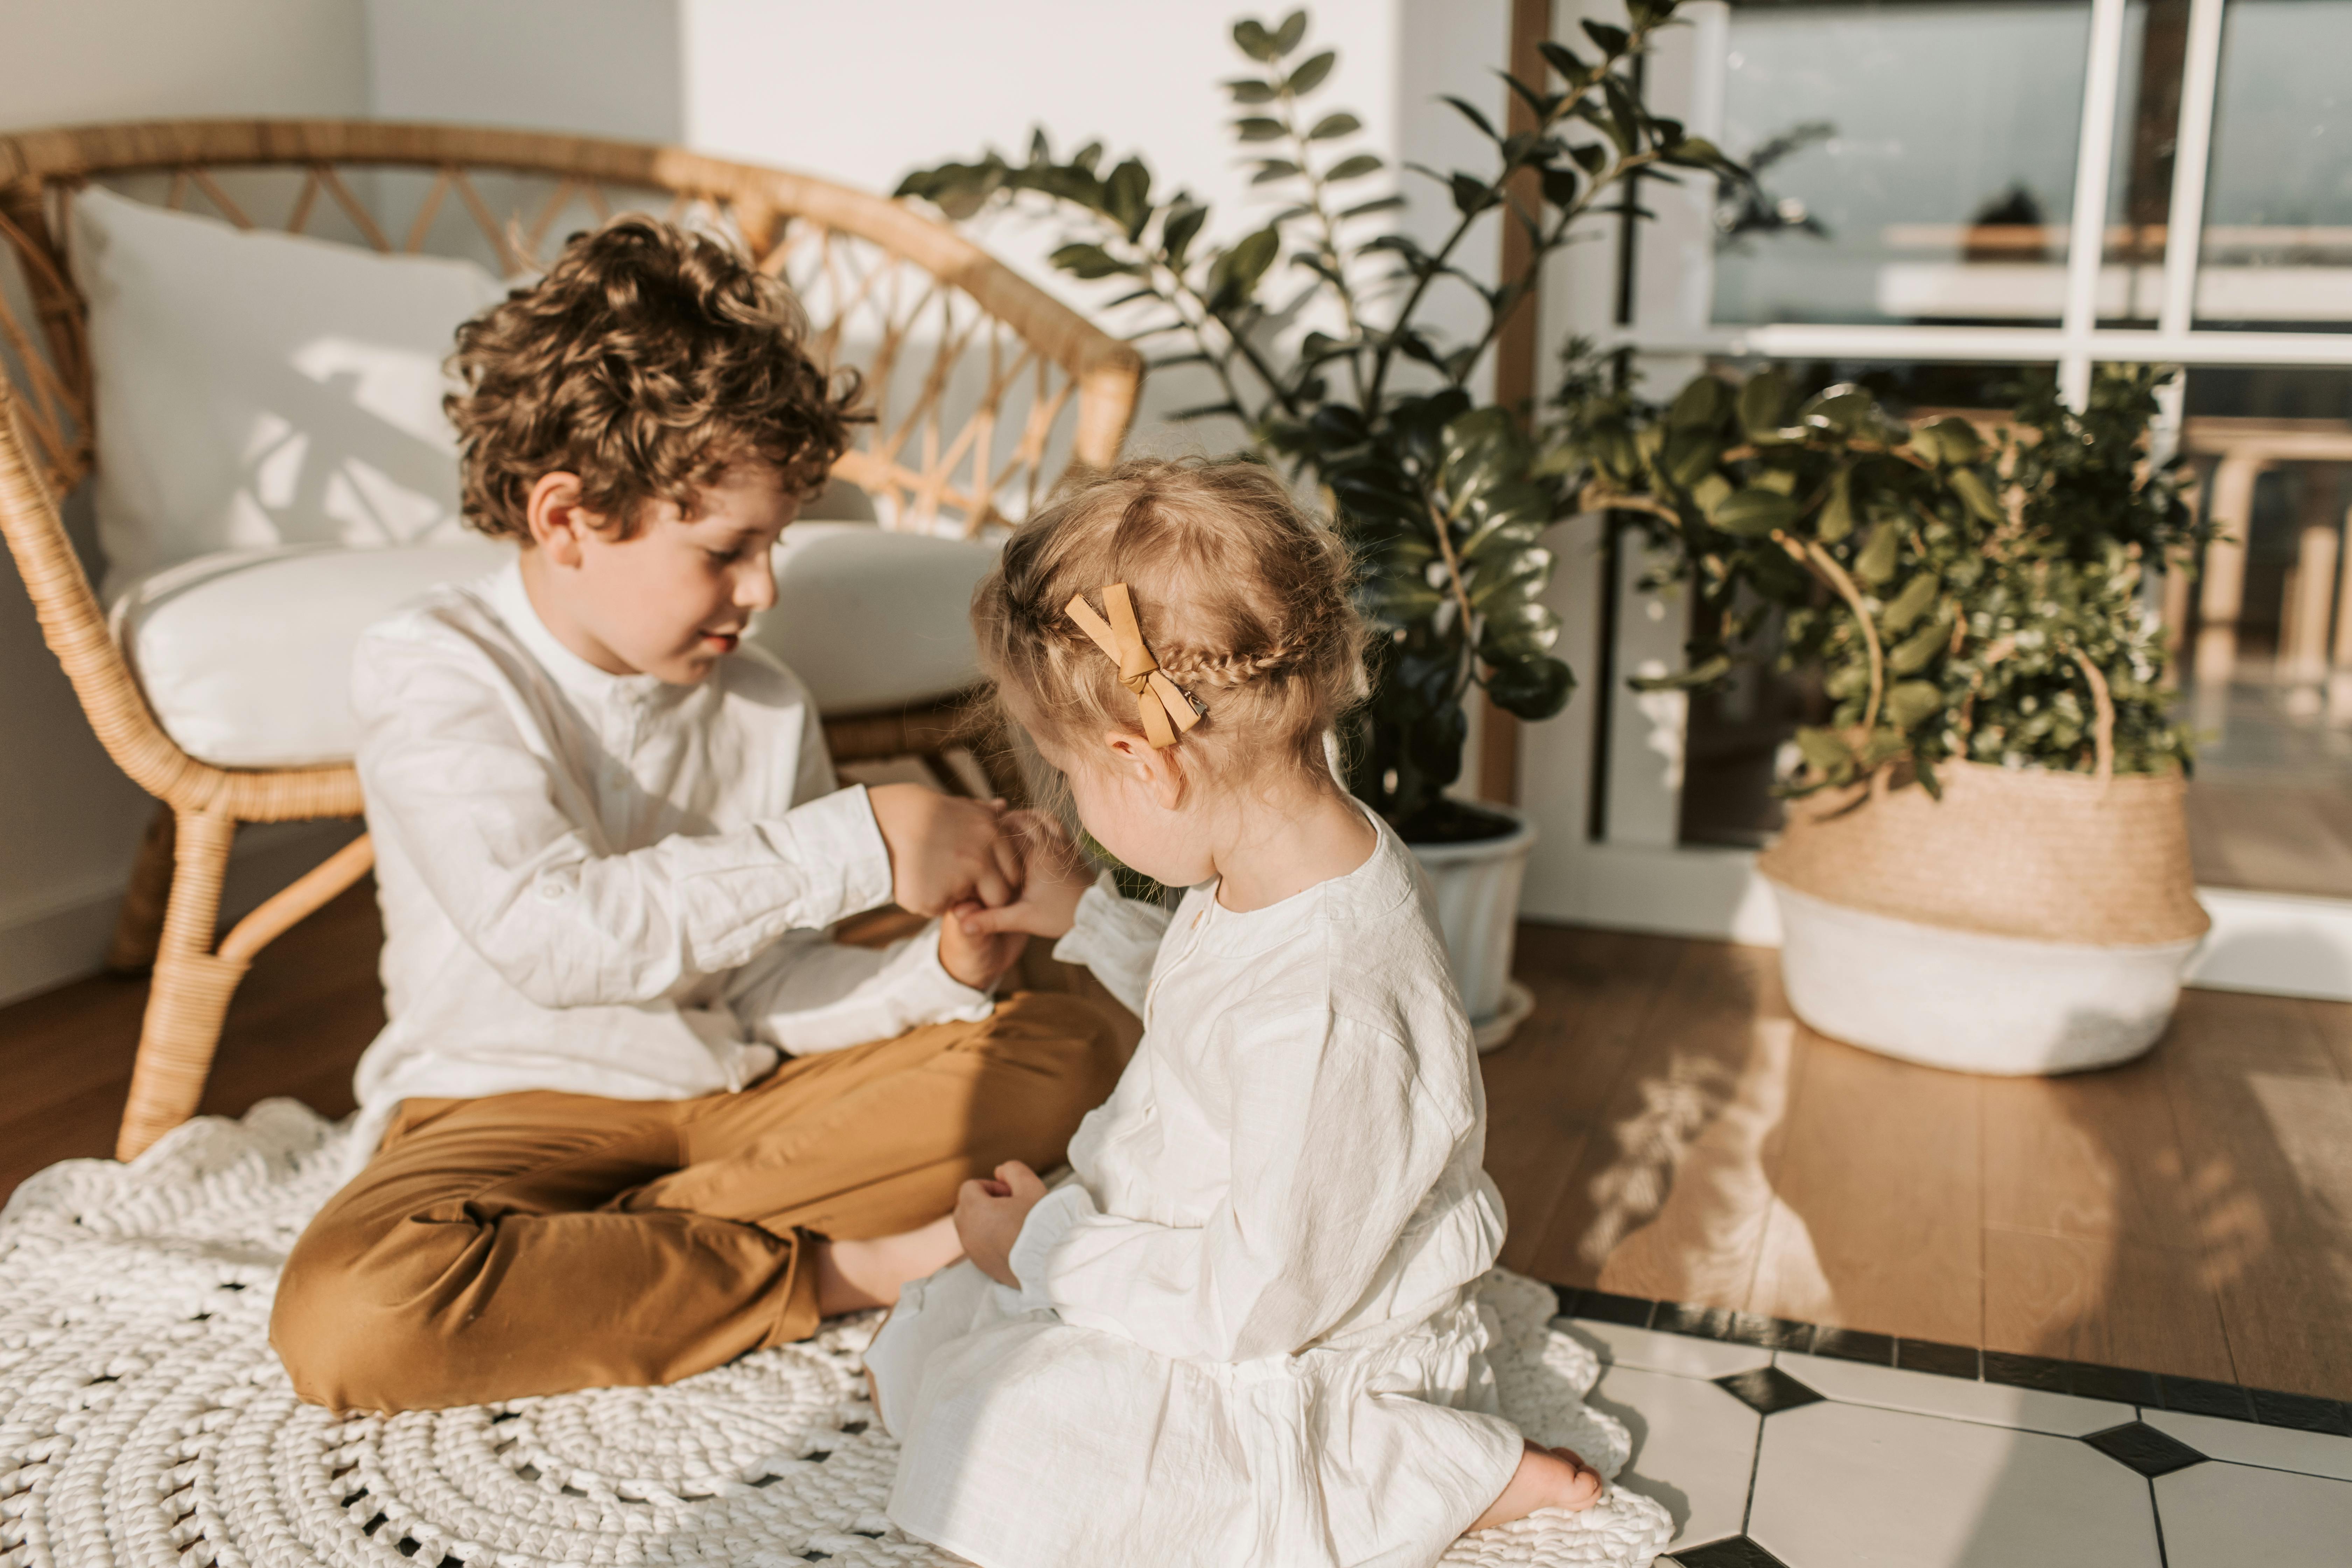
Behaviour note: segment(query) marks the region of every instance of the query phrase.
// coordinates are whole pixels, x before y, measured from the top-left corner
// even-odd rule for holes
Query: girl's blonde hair
[[[1179,755],[1217,770],[1276,759],[1322,771],[1324,733],[1365,696],[1366,627],[1351,604],[1352,563],[1333,529],[1300,510],[1272,471],[1249,459],[1139,459],[1069,479],[1049,505],[1014,531],[997,566],[975,591],[972,614],[983,667],[1016,718],[1046,741],[1065,744],[1112,730],[1139,732],[1136,697],[1120,682],[1118,667],[1065,611],[1078,595],[1101,615],[1108,584],[1128,584],[1141,635],[1160,669],[1206,710],[1178,743]]]

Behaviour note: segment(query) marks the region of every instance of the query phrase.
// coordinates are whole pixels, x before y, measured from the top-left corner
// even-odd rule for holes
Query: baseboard
[[[123,885],[117,878],[97,878],[12,907],[0,907],[0,1005],[22,999],[100,972],[112,934]],[[358,823],[331,821],[257,826],[242,830],[224,890],[222,923],[233,922],[358,834]]]

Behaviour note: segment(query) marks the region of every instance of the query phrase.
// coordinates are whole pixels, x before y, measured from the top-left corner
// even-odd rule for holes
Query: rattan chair
[[[84,318],[62,242],[73,193],[91,182],[175,206],[203,205],[243,228],[273,213],[286,229],[393,250],[475,254],[507,276],[530,271],[551,241],[613,210],[634,206],[726,233],[802,293],[821,353],[864,372],[875,417],[835,472],[867,493],[885,526],[971,535],[1027,506],[1066,462],[1103,466],[1115,460],[1140,386],[1139,357],[942,225],[898,204],[818,179],[659,147],[573,137],[445,126],[336,121],[196,121],[85,126],[0,136],[0,238],[14,256],[28,321],[0,293],[0,525],[44,629],[97,735],[119,766],[163,803],[125,898],[111,961],[121,968],[152,961],[152,981],[117,1152],[128,1160],[195,1111],[232,994],[255,952],[367,872],[373,858],[363,837],[269,899],[215,945],[223,879],[238,824],[359,816],[360,783],[349,764],[260,771],[215,767],[184,752],[155,719],[61,524],[58,502],[93,469],[91,371]],[[825,715],[828,742],[841,761],[938,754],[949,744],[961,703],[943,700],[908,711]]]

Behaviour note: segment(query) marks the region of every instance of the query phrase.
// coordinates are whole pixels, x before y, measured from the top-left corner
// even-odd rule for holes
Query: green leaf
[[[1276,47],[1274,36],[1259,22],[1254,19],[1244,19],[1234,24],[1233,37],[1236,45],[1252,58],[1266,62],[1275,60],[1282,51]]]
[[[1150,174],[1139,160],[1129,157],[1114,169],[1105,184],[1105,202],[1111,217],[1120,225],[1130,241],[1139,238],[1151,215],[1150,194]]]
[[[1875,403],[1868,393],[1846,384],[1826,389],[1811,399],[1799,410],[1799,420],[1806,422],[1819,421],[1822,426],[1848,436],[1855,434],[1875,410]]]
[[[1971,512],[1981,521],[1997,525],[2004,521],[2004,514],[1998,499],[1981,476],[1970,468],[1955,468],[1947,476],[1954,490]]]
[[[1941,582],[1934,570],[1926,570],[1915,574],[1883,612],[1880,623],[1889,635],[1899,635],[1909,627],[1935,604]]]
[[[1406,198],[1400,195],[1391,195],[1346,208],[1336,216],[1343,221],[1402,207],[1407,205]]]
[[[1211,309],[1226,312],[1251,300],[1258,283],[1278,253],[1280,240],[1278,230],[1270,226],[1243,238],[1218,257],[1210,270]]]
[[[1796,519],[1797,507],[1790,498],[1771,490],[1752,487],[1738,490],[1718,507],[1713,519],[1714,525],[1725,531],[1744,537],[1762,538],[1789,526]]]
[[[1795,742],[1804,761],[1817,773],[1832,775],[1841,767],[1850,770],[1853,763],[1853,751],[1843,737],[1832,730],[1816,727],[1801,727],[1796,731]]]
[[[1629,34],[1622,28],[1590,20],[1585,20],[1580,23],[1583,31],[1606,57],[1614,58],[1625,54],[1630,43]]]
[[[1581,186],[1576,173],[1572,168],[1557,165],[1541,170],[1539,184],[1543,200],[1555,206],[1564,208],[1573,205]]]
[[[1563,709],[1576,687],[1573,673],[1566,663],[1546,655],[1494,665],[1484,682],[1490,699],[1498,707],[1525,721],[1538,721],[1554,716]]]
[[[1339,182],[1361,177],[1379,171],[1385,165],[1379,156],[1370,153],[1358,153],[1345,159],[1327,171],[1324,177],[1327,182]]]
[[[1280,121],[1266,116],[1248,116],[1236,121],[1233,127],[1238,139],[1244,142],[1258,142],[1280,139],[1287,133],[1286,128]]]
[[[1667,410],[1664,420],[1670,429],[1716,426],[1734,401],[1731,390],[1719,377],[1703,373],[1684,386]]]
[[[1303,8],[1296,9],[1284,18],[1273,34],[1272,41],[1276,54],[1286,54],[1297,47],[1305,36],[1308,20],[1307,12]]]
[[[1338,112],[1327,116],[1316,123],[1307,133],[1309,141],[1328,140],[1349,134],[1361,129],[1361,122],[1354,114],[1344,112]]]
[[[1895,571],[1903,534],[1899,525],[1892,521],[1881,522],[1874,528],[1855,563],[1855,574],[1863,583],[1874,586],[1887,582]]]
[[[1253,185],[1261,185],[1298,175],[1302,171],[1297,163],[1282,159],[1266,159],[1258,161],[1256,171],[1249,182]]]
[[[1478,647],[1481,658],[1498,665],[1512,659],[1531,658],[1549,650],[1557,640],[1560,623],[1557,613],[1534,600],[1501,605],[1486,616]]]
[[[1554,41],[1545,40],[1538,44],[1538,51],[1549,65],[1562,77],[1571,81],[1580,79],[1588,68],[1579,57],[1563,46]]]
[[[1287,90],[1295,96],[1302,96],[1312,91],[1325,80],[1336,63],[1336,52],[1327,50],[1307,58],[1292,71],[1286,84]]]
[[[1722,454],[1723,447],[1716,432],[1708,426],[1699,426],[1670,429],[1660,453],[1660,469],[1675,486],[1687,490],[1710,475]]]
[[[1256,79],[1235,79],[1223,83],[1235,104],[1246,106],[1265,104],[1275,100],[1279,94],[1276,85]]]
[[[1741,426],[1752,440],[1776,436],[1783,422],[1791,388],[1786,374],[1777,364],[1751,377],[1741,389],[1737,405]]]
[[[1946,705],[1942,689],[1931,681],[1906,681],[1896,683],[1886,694],[1884,711],[1896,728],[1906,731],[1916,729],[1925,721],[1939,713]]]
[[[1939,621],[1913,635],[1897,645],[1886,657],[1887,668],[1896,674],[1911,674],[1925,667],[1948,647],[1950,639],[1948,628]]]
[[[1052,265],[1080,279],[1090,279],[1117,275],[1132,275],[1139,269],[1134,265],[1118,260],[1098,245],[1078,243],[1063,246],[1053,252],[1049,258]]]
[[[1855,520],[1851,493],[1853,472],[1851,467],[1842,466],[1833,476],[1829,493],[1816,523],[1816,535],[1823,543],[1833,543],[1844,540],[1853,530]]]
[[[1163,221],[1161,241],[1171,268],[1181,272],[1185,266],[1188,249],[1209,216],[1209,209],[1204,205],[1181,200],[1169,208]]]
[[[1982,452],[1982,442],[1971,422],[1958,416],[1948,416],[1933,422],[1914,432],[1911,444],[1932,460],[1948,464],[1963,464],[1976,461]]]
[[[1456,172],[1450,176],[1448,183],[1454,203],[1458,212],[1465,216],[1473,216],[1495,205],[1502,199],[1499,192],[1487,183],[1465,173]]]
[[[1463,99],[1451,95],[1444,95],[1441,100],[1459,112],[1490,140],[1501,140],[1486,115]]]

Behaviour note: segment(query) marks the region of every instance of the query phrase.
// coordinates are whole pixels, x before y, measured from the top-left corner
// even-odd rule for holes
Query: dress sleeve
[[[964,985],[946,972],[938,956],[938,921],[919,933],[881,949],[846,946],[814,932],[790,932],[752,962],[730,985],[729,1004],[751,1036],[795,1057],[833,1051],[940,1022],[984,1020],[995,1007],[991,994]]]
[[[1110,873],[1105,872],[1082,898],[1076,911],[1072,929],[1060,939],[1052,953],[1056,961],[1087,967],[1130,1011],[1140,1016],[1153,965],[1172,914],[1163,906],[1122,898]]]
[[[1127,1337],[1162,1355],[1232,1363],[1307,1348],[1364,1298],[1412,1216],[1444,1172],[1465,1129],[1416,1091],[1410,1048],[1390,1036],[1323,1012],[1250,1024],[1231,1041],[1232,1187],[1201,1227],[1178,1227],[1103,1215],[1081,1184],[1053,1192],[1031,1212],[1009,1259],[1029,1306],[1053,1309],[1066,1321]]]
[[[887,855],[862,787],[834,792],[726,833],[674,836],[628,854],[603,854],[562,804],[576,795],[552,760],[535,751],[490,679],[433,646],[372,637],[354,670],[353,704],[361,732],[357,757],[371,830],[399,838],[434,900],[467,942],[520,992],[543,1007],[629,1005],[662,998],[682,981],[734,969],[788,930],[823,927],[887,900],[892,888]]]

